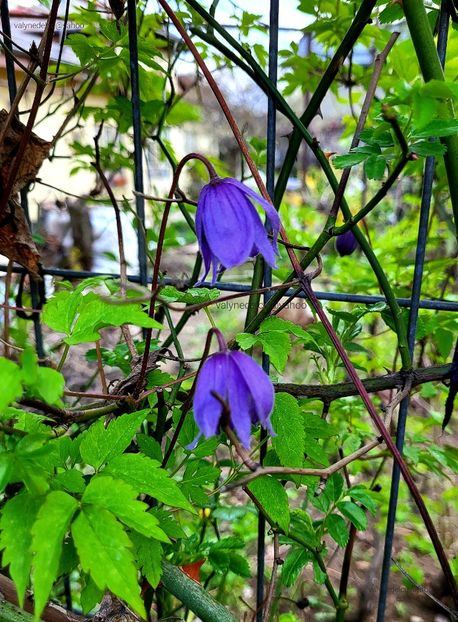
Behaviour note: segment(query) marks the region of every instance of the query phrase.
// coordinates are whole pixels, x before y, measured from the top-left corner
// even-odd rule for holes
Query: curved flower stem
[[[412,40],[425,82],[432,80],[444,81],[444,74],[424,4],[418,0],[404,0],[402,4]],[[456,230],[458,230],[458,133],[441,139],[448,151],[444,154],[444,159],[447,175]],[[440,119],[455,119],[455,114],[452,99],[447,99],[438,110]]]
[[[153,271],[151,289],[152,293],[148,313],[150,318],[154,317],[155,305],[159,290],[158,285],[161,259],[168,219],[172,203],[168,201],[165,205],[159,233]],[[203,155],[196,153],[191,153],[184,156],[175,169],[168,197],[169,199],[173,198],[178,187],[179,178],[184,167],[187,162],[193,159],[198,159],[205,165],[209,173],[210,179],[217,176],[216,172],[212,164]],[[134,393],[134,398],[138,397],[142,389],[148,363],[148,356],[150,351],[152,334],[152,329],[148,327],[145,337],[145,344],[141,368],[137,384]]]

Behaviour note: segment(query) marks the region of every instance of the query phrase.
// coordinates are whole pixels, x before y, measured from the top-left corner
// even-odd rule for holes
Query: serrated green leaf
[[[178,290],[172,286],[167,286],[160,290],[160,298],[167,302],[178,302],[190,304],[199,304],[217,299],[220,295],[220,293],[217,289],[201,288],[191,288],[183,292]]]
[[[271,362],[280,373],[284,370],[292,346],[289,335],[283,332],[275,331],[265,333],[258,334],[258,342],[261,344],[264,351],[270,358]]]
[[[93,580],[89,575],[84,575],[83,584],[81,591],[80,597],[80,601],[84,616],[86,615],[102,600],[103,594],[103,590],[99,589]]]
[[[150,410],[145,409],[140,411],[128,414],[118,417],[114,420],[105,428],[104,423],[102,419],[97,420],[84,435],[80,447],[80,451],[83,461],[97,469],[115,457],[121,454],[128,447],[140,425],[146,417]]]
[[[374,497],[374,493],[370,490],[361,485],[356,485],[358,486],[354,486],[348,490],[348,495],[353,499],[360,502],[363,506],[367,508],[374,516],[377,509],[377,505]]]
[[[37,518],[32,528],[32,549],[34,553],[32,575],[32,580],[34,589],[35,611],[35,620],[39,620],[48,600],[53,584],[57,577],[64,538],[77,507],[77,502],[73,497],[62,491],[52,491],[47,496],[38,513]]]
[[[142,535],[134,532],[131,536],[132,541],[135,547],[135,556],[142,573],[146,578],[151,586],[155,589],[158,585],[162,575],[162,567],[161,563],[163,556],[163,550],[161,545],[158,541],[149,539]]]
[[[32,527],[44,498],[33,496],[26,492],[22,492],[6,502],[3,508],[0,521],[0,550],[4,549],[2,557],[2,567],[9,566],[9,573],[15,584],[17,592],[19,605],[22,609],[24,605],[25,592],[28,585],[32,560],[31,546],[32,542]]]
[[[353,523],[356,528],[363,531],[367,528],[367,518],[365,512],[358,506],[354,503],[349,501],[342,501],[337,504],[337,506],[340,512]]]
[[[239,333],[236,337],[237,342],[243,350],[246,350],[252,347],[257,341],[257,336],[252,334],[246,333]]]
[[[304,460],[305,434],[304,430],[303,419],[296,399],[290,395],[285,393],[276,393],[275,398],[275,403],[271,418],[271,422],[276,435],[272,439],[273,446],[280,460],[281,465],[292,467],[302,467]]]
[[[242,577],[247,578],[251,577],[251,571],[249,563],[247,558],[243,557],[239,554],[232,552],[229,556],[229,570],[237,575]]]
[[[412,137],[422,139],[436,137],[444,137],[453,135],[458,132],[458,119],[434,119],[420,129],[416,130],[412,132]]]
[[[327,576],[326,572],[322,570],[316,558],[313,558],[312,563],[313,563],[314,579],[316,583],[320,585],[325,583]]]
[[[229,550],[240,549],[244,548],[244,542],[241,538],[235,537],[225,537],[227,538],[222,538],[216,542],[212,543],[210,549],[211,551],[216,550],[225,549]]]
[[[283,531],[287,533],[289,528],[290,518],[288,498],[285,490],[279,481],[269,476],[262,476],[251,482],[248,485],[249,490],[254,494],[274,525],[277,524]]]
[[[175,480],[171,479],[167,471],[161,468],[159,463],[145,456],[138,454],[124,454],[112,460],[104,472],[127,482],[138,492],[142,492],[150,495],[161,502],[174,507],[185,509],[191,512],[195,513],[194,509],[184,496]]]
[[[349,534],[345,520],[339,515],[335,514],[329,514],[326,519],[325,524],[331,536],[336,542],[340,547],[345,547],[347,543],[349,538]]]
[[[113,513],[118,519],[129,527],[146,536],[168,543],[171,541],[159,526],[159,521],[154,516],[147,512],[148,506],[146,503],[136,500],[138,494],[134,488],[123,480],[113,478],[107,475],[102,475],[93,477],[88,485],[82,498],[83,504],[89,504],[106,509]],[[112,491],[116,491],[114,495]]]
[[[52,483],[54,487],[64,489],[72,493],[80,493],[84,492],[86,485],[83,476],[81,472],[75,469],[70,469],[59,473],[53,478]]]
[[[387,164],[385,158],[378,156],[371,156],[365,161],[364,168],[365,172],[368,178],[377,180],[383,178]]]
[[[437,142],[423,141],[419,141],[409,146],[410,150],[414,153],[421,156],[430,156],[443,155],[446,151],[446,146],[441,143]]]
[[[108,510],[91,506],[85,506],[72,524],[72,534],[83,570],[90,575],[99,589],[103,591],[107,588],[124,601],[137,613],[145,619],[144,605],[140,595],[140,589],[137,579],[137,571],[131,550],[132,544],[123,527]]]
[[[158,462],[162,462],[163,458],[163,455],[160,443],[154,438],[145,434],[137,434],[136,438],[140,451],[148,457],[158,461]]]
[[[307,435],[305,438],[305,442],[304,444],[305,448],[305,452],[309,458],[321,465],[328,466],[329,464],[329,458],[325,451],[316,439],[311,437]]]
[[[10,480],[13,472],[14,462],[14,456],[10,453],[2,453],[0,456],[0,492],[3,492]]]
[[[310,413],[304,412],[303,415],[304,419],[303,423],[306,435],[310,437],[321,439],[329,438],[336,435],[337,431],[335,427],[331,424],[330,424],[319,416]]]
[[[300,548],[292,548],[288,553],[282,566],[281,577],[282,584],[290,588],[296,581],[300,573],[307,563],[312,560],[312,554],[302,547]]]
[[[2,357],[0,357],[0,384],[1,388],[0,395],[0,410],[4,409],[7,406],[13,401],[21,396],[23,391],[21,381],[21,375],[19,367],[13,362]]]
[[[47,403],[52,405],[57,403],[63,395],[65,383],[65,379],[61,373],[53,369],[44,367],[37,367],[37,379],[32,388],[35,393]]]
[[[117,304],[116,299],[106,300],[94,292],[82,293],[90,286],[98,284],[105,279],[97,277],[83,281],[74,291],[59,291],[45,304],[42,316],[42,321],[55,331],[66,334],[65,342],[70,345],[100,340],[99,330],[108,326],[120,326],[126,324],[132,324],[140,327],[151,328],[161,328],[160,324],[146,314],[140,304]]]
[[[342,475],[339,473],[335,473],[329,477],[326,483],[324,492],[333,503],[336,503],[340,498],[342,494],[343,490],[344,481]]]
[[[162,509],[157,509],[155,508],[150,511],[158,520],[160,526],[163,530],[170,538],[181,539],[186,538],[186,534],[181,527],[175,518],[168,512]]]
[[[261,323],[259,331],[261,333],[276,331],[291,333],[293,335],[299,337],[307,338],[308,336],[307,332],[301,327],[293,322],[281,318],[276,316],[270,316],[265,320]]]

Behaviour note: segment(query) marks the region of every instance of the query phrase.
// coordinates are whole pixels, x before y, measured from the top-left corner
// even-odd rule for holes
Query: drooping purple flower
[[[251,425],[259,423],[274,436],[270,421],[270,416],[274,402],[274,390],[271,380],[259,365],[247,354],[237,351],[222,351],[209,356],[203,365],[198,375],[193,402],[194,417],[202,435],[207,438],[218,434],[225,410],[224,404],[227,405],[229,419],[228,423],[233,428],[244,447],[248,448],[250,443]]]
[[[217,273],[220,268],[228,269],[243,263],[249,258],[261,253],[266,261],[271,267],[276,268],[275,257],[278,251],[276,242],[280,227],[280,220],[277,212],[271,203],[236,179],[214,177],[201,191],[198,201],[196,216],[196,232],[201,253],[204,261],[205,272],[201,280],[203,282],[212,266],[212,284],[216,281]],[[266,213],[274,239],[269,240],[266,230],[257,212],[253,201],[260,205]]]
[[[358,245],[358,243],[354,234],[350,229],[344,233],[338,236],[335,243],[336,249],[339,255],[342,256],[351,255],[354,251]]]

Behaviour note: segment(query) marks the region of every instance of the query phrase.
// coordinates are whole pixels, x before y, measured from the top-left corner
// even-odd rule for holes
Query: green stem
[[[374,0],[363,1],[350,28],[336,52],[320,82],[309,104],[299,120],[282,96],[248,51],[244,48],[206,11],[194,0],[187,0],[188,5],[194,10],[235,49],[251,68],[257,79],[257,83],[274,98],[277,109],[286,115],[294,127],[289,146],[276,186],[274,201],[275,205],[279,206],[286,188],[286,184],[296,160],[302,138],[312,150],[318,161],[333,191],[337,192],[339,184],[331,165],[315,139],[311,136],[306,127],[314,117],[339,68],[370,18],[371,12],[375,4]],[[393,290],[365,235],[359,228],[355,227],[353,232],[375,275],[393,316],[403,368],[410,369],[411,363],[407,341],[406,329],[402,321],[402,315]],[[280,289],[255,316],[254,312],[254,301],[250,306],[245,328],[245,332],[255,332],[261,323],[271,312],[284,294]],[[311,249],[302,260],[301,266],[304,270],[315,258],[332,236],[332,230],[336,220],[331,216],[327,221],[324,229]],[[346,221],[353,217],[346,201],[342,198],[341,207]],[[257,282],[253,277],[252,286],[258,288],[261,282],[262,273],[260,266],[256,274]],[[293,271],[286,280],[287,282],[296,277]]]
[[[414,47],[425,82],[432,80],[444,81],[444,75],[423,1],[419,0],[404,0],[402,5]],[[450,191],[450,195],[456,228],[458,229],[458,133],[441,139],[448,151],[444,154],[444,159]],[[448,99],[439,109],[438,113],[440,119],[455,119],[455,114],[452,100]]]
[[[203,587],[185,574],[177,567],[164,560],[162,563],[162,582],[166,590],[171,593],[204,622],[237,622],[236,618],[222,605],[211,597]],[[11,622],[22,622],[19,620],[11,620]]]

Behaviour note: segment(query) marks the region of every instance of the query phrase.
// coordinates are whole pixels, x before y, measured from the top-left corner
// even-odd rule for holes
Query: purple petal
[[[202,214],[207,208],[207,201],[208,187],[204,187],[199,196],[198,206],[197,206],[195,222],[196,232],[200,250],[204,263],[204,274],[196,285],[200,285],[206,278],[210,269],[212,261],[212,255],[204,231],[202,221]]]
[[[226,400],[228,368],[226,353],[217,353],[210,356],[203,365],[198,375],[193,402],[194,418],[202,434],[207,438],[218,433],[220,420],[223,408],[220,402],[211,394],[213,390]]]
[[[255,240],[251,256],[261,253],[268,264],[273,268],[277,269],[274,248],[271,240],[267,236],[266,230],[257,212],[252,204],[250,202],[250,208],[252,211],[252,215],[254,227],[254,236]]]
[[[233,359],[233,352],[228,354],[230,363],[228,367],[229,374],[228,378],[230,415],[231,424],[242,444],[245,448],[249,448],[250,442],[252,419],[251,421],[250,411],[252,407],[252,400],[250,391],[237,365]]]
[[[228,184],[236,187],[244,193],[248,197],[250,197],[260,204],[266,213],[269,222],[272,228],[274,250],[278,255],[277,244],[277,239],[281,224],[279,216],[277,211],[270,201],[266,200],[260,195],[238,180],[232,178],[228,178],[223,181]]]
[[[208,192],[205,204],[205,209],[202,213],[202,223],[207,241],[211,252],[225,268],[230,268],[240,264],[247,260],[254,241],[254,228],[251,216],[244,205],[247,201],[243,194],[222,182],[218,182],[208,187]]]
[[[249,388],[250,393],[252,400],[253,413],[258,421],[272,434],[273,431],[271,427],[269,418],[273,408],[274,400],[274,390],[271,380],[261,367],[249,356],[242,352],[236,351],[232,351],[231,356],[233,361],[237,366],[243,379]]]

